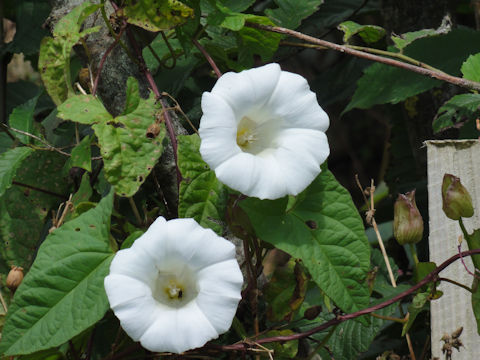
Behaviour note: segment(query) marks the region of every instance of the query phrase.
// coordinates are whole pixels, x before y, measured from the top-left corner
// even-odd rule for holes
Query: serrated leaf
[[[19,147],[12,149],[10,149],[0,155],[0,197],[4,195],[5,191],[11,186],[13,178],[15,175],[16,171],[19,167],[24,159],[28,157],[33,151],[33,149],[26,147]]]
[[[358,359],[360,354],[368,350],[368,349],[386,321],[378,318],[370,318],[369,324],[365,325],[358,321],[353,321],[349,320],[338,325],[327,344],[335,359],[350,360],[354,360]],[[394,312],[396,308],[395,304],[388,307],[376,311],[377,314],[385,316],[391,316]],[[322,359],[327,359],[332,357],[323,348],[319,353]],[[328,332],[328,331],[319,336],[313,336],[317,339],[320,340],[324,338]]]
[[[374,25],[361,25],[352,21],[345,21],[338,25],[338,29],[344,32],[343,40],[346,44],[353,35],[358,35],[367,43],[374,43],[378,41],[384,37],[386,33],[385,29],[381,27]]]
[[[462,65],[461,70],[462,73],[464,78],[473,81],[480,82],[480,53],[478,53],[474,55],[470,55],[467,59]]]
[[[433,121],[432,126],[435,133],[447,128],[451,127],[458,123],[463,122],[478,117],[478,112],[480,105],[480,94],[460,94],[453,97],[440,107]]]
[[[72,149],[70,163],[71,167],[79,167],[84,169],[89,172],[93,171],[92,170],[91,165],[91,143],[94,137],[90,136],[86,136],[79,144]]]
[[[365,280],[370,264],[370,248],[364,232],[363,222],[358,213],[347,190],[342,187],[328,170],[324,170],[299,197],[293,209],[286,211],[287,198],[271,201],[251,198],[243,201],[239,204],[247,213],[259,237],[296,258],[301,259],[316,283],[344,312],[356,311],[369,304],[369,292]]]
[[[218,181],[214,173],[202,159],[199,152],[200,142],[198,135],[190,135],[188,136],[178,136],[178,165],[183,178],[180,184],[179,195],[179,204],[178,211],[179,217],[194,218],[198,223],[204,227],[210,228],[220,235],[224,232],[223,222],[227,199],[227,191],[224,185]]]
[[[357,83],[357,88],[351,101],[345,109],[344,113],[354,108],[366,109],[378,104],[390,103],[395,104],[413,96],[431,89],[441,84],[441,81],[424,76],[402,69],[376,63],[367,68]],[[480,33],[466,28],[458,28],[445,35],[418,39],[404,49],[404,54],[417,60],[440,69],[449,74],[455,75],[459,73],[460,66],[469,55],[478,51],[474,44],[480,42]]]
[[[100,320],[109,307],[103,284],[104,278],[108,273],[110,263],[113,257],[113,252],[109,244],[109,230],[113,199],[112,192],[96,206],[96,207],[64,225],[49,235],[39,249],[38,254],[32,267],[17,290],[14,300],[9,309],[0,346],[0,353],[7,355],[27,354],[61,345]]]
[[[182,24],[190,18],[193,18],[193,11],[194,10],[177,0],[143,0],[135,1],[129,0],[127,5],[123,10],[128,22],[132,24],[153,32],[168,30]]]
[[[265,14],[277,25],[291,29],[296,29],[301,23],[301,21],[317,11],[319,6],[323,3],[323,0],[305,0],[301,1],[295,0],[274,0],[278,7],[277,9],[269,9],[265,10]]]
[[[426,292],[424,293],[420,293],[416,294],[411,303],[408,307],[408,311],[409,315],[408,320],[403,326],[402,331],[402,336],[406,336],[405,335],[413,324],[418,314],[423,311],[428,309],[428,301],[430,296],[430,292]]]
[[[12,128],[26,132],[30,133],[30,134],[34,133],[33,125],[33,121],[34,111],[40,94],[29,100],[23,104],[15,108],[9,117],[9,124]],[[15,137],[19,139],[23,144],[27,144],[31,143],[32,138],[26,135],[17,132],[13,132]]]

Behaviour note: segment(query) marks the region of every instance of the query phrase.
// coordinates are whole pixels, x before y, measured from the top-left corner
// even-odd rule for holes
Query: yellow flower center
[[[238,146],[244,151],[247,151],[249,145],[253,143],[254,141],[258,140],[256,130],[256,125],[254,121],[247,117],[243,117],[238,125],[236,141]]]
[[[168,298],[172,300],[177,299],[181,299],[184,295],[184,291],[185,293],[184,287],[175,280],[171,279],[169,283],[164,289],[165,293],[167,294]]]

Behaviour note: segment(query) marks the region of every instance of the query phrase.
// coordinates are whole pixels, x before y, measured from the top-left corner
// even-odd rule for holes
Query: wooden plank
[[[475,213],[472,218],[464,219],[465,226],[470,233],[475,228],[480,228],[480,142],[476,140],[450,140],[446,141],[427,141],[428,173],[429,225],[430,231],[429,238],[430,260],[438,264],[457,253],[458,237],[462,234],[458,222],[447,218],[442,209],[441,187],[444,174],[449,173],[459,177],[462,183],[467,189],[472,197]],[[471,304],[471,295],[467,290],[443,281],[439,288],[444,294],[440,299],[431,302],[431,331],[432,357],[445,358],[441,351],[444,343],[441,339],[445,333],[450,334],[462,325],[464,329],[460,338],[464,345],[459,352],[454,349],[452,359],[473,360],[480,360],[480,337],[477,332],[477,327]],[[467,273],[461,262],[457,261],[442,272],[440,276],[452,279],[470,287],[474,278]],[[468,268],[473,272],[473,267],[470,257],[464,261]],[[461,249],[465,250],[469,249],[465,241]]]

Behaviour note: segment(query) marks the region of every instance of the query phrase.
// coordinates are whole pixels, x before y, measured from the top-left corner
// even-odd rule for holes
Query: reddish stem
[[[286,28],[247,22],[245,26],[267,31],[288,35],[326,48],[369,60],[404,69],[447,82],[472,90],[480,91],[480,83],[457,77],[438,71],[434,71],[429,69],[388,58],[353,49],[348,47],[320,39],[292,30]]]
[[[114,41],[105,52],[99,64],[94,82],[92,91],[92,95],[95,96],[97,89],[100,76],[102,70],[105,62],[108,56],[113,49],[118,43],[126,27],[124,23]]]
[[[168,134],[172,145],[176,167],[177,183],[178,187],[182,178],[178,165],[177,142],[175,133],[169,111],[165,110],[168,107],[157,87],[152,75],[149,70],[143,58],[141,49],[140,49],[136,40],[129,28],[127,26],[127,22],[123,19],[123,23],[126,28],[126,33],[130,43],[136,55],[140,65],[140,69],[149,84],[157,99],[161,104],[165,112],[163,112]],[[112,0],[111,2],[112,6],[116,12],[119,8]]]
[[[410,295],[431,281],[435,281],[439,273],[451,264],[462,257],[480,254],[480,249],[475,249],[456,254],[448,259],[430,273],[421,281],[407,290],[388,300],[368,308],[349,314],[341,315],[305,332],[297,333],[289,335],[269,337],[255,340],[246,340],[235,344],[222,346],[211,344],[208,346],[222,351],[235,350],[248,350],[255,347],[256,344],[261,344],[275,342],[282,342],[302,339],[324,330],[332,326],[337,325],[345,321],[365,315],[386,307]]]
[[[194,44],[204,56],[211,66],[217,77],[218,78],[220,78],[222,75],[221,71],[219,69],[213,59],[203,46],[199,43],[197,39],[193,39],[193,42]]]

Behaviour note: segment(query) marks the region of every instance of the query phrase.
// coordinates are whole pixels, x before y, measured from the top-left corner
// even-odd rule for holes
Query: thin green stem
[[[336,329],[338,325],[336,325],[332,327],[328,333],[316,347],[309,355],[306,360],[310,360],[313,359],[320,349],[324,347],[333,334]]]
[[[417,253],[415,244],[409,244],[409,246],[411,253],[413,259],[415,264],[415,268],[419,268],[418,267],[419,262]]]
[[[406,323],[407,320],[403,318],[397,318],[389,316],[386,316],[374,313],[370,313],[370,316],[384,320],[397,322],[402,324]]]
[[[465,285],[451,279],[447,278],[440,277],[439,280],[442,281],[448,282],[455,285],[460,287],[466,290],[471,293],[473,293],[473,290],[469,287]]]
[[[424,63],[405,55],[401,53],[396,53],[388,51],[378,49],[359,46],[349,45],[345,45],[346,47],[357,50],[374,54],[391,57],[392,58],[396,58],[403,61],[410,63],[414,65],[440,73],[447,74],[441,70]]]
[[[113,29],[105,11],[105,0],[101,0],[103,6],[100,9],[102,16],[103,19],[111,35],[114,39],[118,36],[117,35]],[[130,51],[124,42],[123,42],[119,37],[118,42],[123,49],[131,60],[138,65],[138,61],[137,60]]]
[[[353,56],[388,65],[400,68],[443,81],[472,90],[480,91],[480,82],[477,82],[462,78],[457,77],[438,71],[434,71],[418,65],[414,65],[403,61],[399,61],[391,58],[354,49],[344,45],[338,44],[313,37],[294,30],[281,27],[246,22],[245,26],[286,35],[326,48],[347,54]]]
[[[459,223],[459,224],[465,239],[466,240],[470,238],[470,235],[466,229],[463,222],[463,220],[460,216]]]
[[[140,214],[132,196],[128,198],[130,205],[135,216],[137,222],[139,226],[142,226],[142,220]]]

